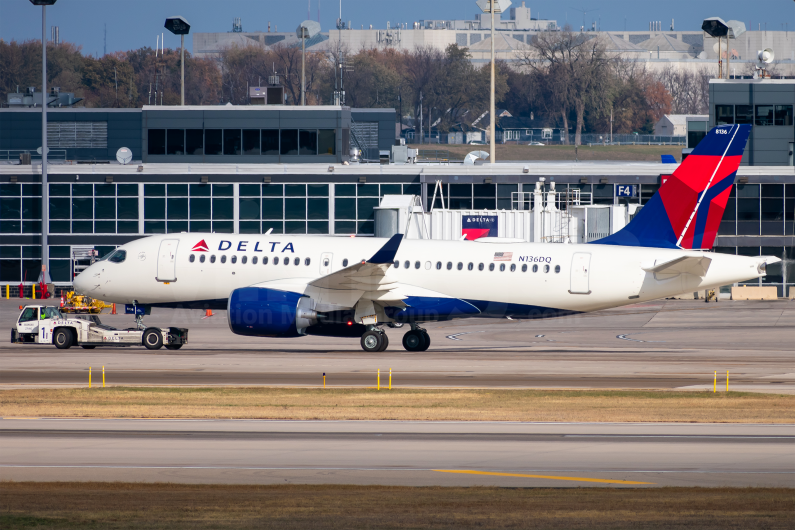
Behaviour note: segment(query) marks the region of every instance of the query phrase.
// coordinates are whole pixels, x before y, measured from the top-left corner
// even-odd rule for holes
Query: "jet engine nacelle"
[[[240,335],[266,337],[293,337],[306,334],[306,329],[317,323],[317,314],[313,309],[312,299],[299,293],[254,287],[234,289],[229,299],[228,306],[228,318],[230,329],[236,334]]]

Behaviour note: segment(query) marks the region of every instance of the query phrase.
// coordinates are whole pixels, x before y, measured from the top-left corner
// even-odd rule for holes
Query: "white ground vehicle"
[[[155,350],[164,346],[168,349],[176,350],[188,342],[188,329],[172,327],[164,328],[150,327],[146,328],[140,327],[121,330],[102,324],[97,315],[62,315],[58,307],[30,305],[24,307],[11,334],[11,343],[26,343],[53,344],[60,349],[67,349],[74,345],[89,349],[99,346],[133,346],[142,345],[149,349]]]

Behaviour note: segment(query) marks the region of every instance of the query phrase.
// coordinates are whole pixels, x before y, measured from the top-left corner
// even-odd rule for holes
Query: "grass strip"
[[[499,421],[637,422],[795,423],[795,396],[733,392],[649,391],[558,390],[396,389],[392,390],[279,388],[166,388],[111,387],[88,389],[20,389],[0,391],[0,417],[184,418],[297,419],[311,420],[420,420]]]
[[[368,529],[538,528],[545,529],[639,529],[698,528],[704,530],[734,528],[772,530],[790,528],[795,517],[795,496],[790,488],[684,488],[628,489],[595,488],[537,489],[474,487],[470,488],[294,485],[252,486],[107,483],[65,483],[1,482],[0,528],[81,528],[126,529],[130,528],[171,529],[193,528]]]

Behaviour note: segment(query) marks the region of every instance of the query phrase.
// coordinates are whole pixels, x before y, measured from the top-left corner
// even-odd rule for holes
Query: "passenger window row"
[[[279,265],[281,263],[285,265],[289,265],[291,261],[289,257],[280,258],[279,256],[273,257],[270,261],[268,256],[263,256],[261,262],[264,266],[270,263],[271,261],[273,265]],[[248,256],[244,255],[240,257],[240,264],[247,264],[249,260]],[[230,263],[235,264],[239,261],[237,255],[232,255],[229,259]],[[199,263],[205,263],[207,260],[207,255],[202,253],[199,257]],[[292,261],[295,266],[300,265],[302,259],[296,256]],[[252,265],[256,265],[259,261],[257,256],[253,256],[250,260]],[[219,262],[223,264],[227,262],[227,255],[221,255]],[[216,255],[209,255],[209,263],[216,263]],[[196,260],[196,254],[191,254],[189,257],[189,262],[194,263]],[[305,266],[309,266],[311,263],[311,259],[307,257],[303,261]]]
[[[543,264],[543,273],[549,273],[552,269],[549,264]],[[412,265],[409,260],[405,260],[402,265],[403,268],[410,269]],[[436,270],[443,270],[443,264],[441,261],[437,261],[435,265]],[[464,269],[464,262],[458,262],[455,268],[460,271]],[[414,261],[414,269],[419,269],[423,266],[420,261]],[[426,260],[425,265],[425,269],[429,271],[432,267],[432,262]],[[476,268],[481,272],[487,267],[483,263],[479,263]],[[504,263],[499,263],[499,271],[505,271],[508,266]],[[446,262],[446,270],[452,270],[454,266],[453,262]],[[496,263],[491,263],[487,265],[489,271],[494,271],[496,267]],[[466,265],[467,270],[472,271],[475,267],[474,263],[471,262]],[[521,264],[521,272],[528,272],[528,264]],[[532,271],[534,273],[539,271],[539,264],[532,264]],[[517,264],[510,264],[509,270],[513,272],[517,270]],[[392,265],[398,270],[401,266],[401,262],[397,260]],[[554,265],[554,273],[560,273],[561,269],[560,265]]]

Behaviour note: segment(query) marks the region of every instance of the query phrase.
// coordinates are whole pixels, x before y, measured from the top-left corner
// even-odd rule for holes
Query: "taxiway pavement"
[[[733,390],[795,394],[795,301],[782,300],[765,302],[656,301],[588,314],[543,320],[473,319],[427,324],[432,341],[429,351],[410,354],[400,346],[405,329],[386,329],[392,343],[385,352],[370,354],[361,351],[357,339],[310,337],[287,339],[241,337],[230,333],[223,310],[206,319],[201,311],[154,309],[146,324],[189,328],[189,344],[179,351],[150,351],[141,347],[56,350],[53,346],[0,344],[0,388],[65,387],[87,385],[89,367],[105,367],[109,385],[271,385],[320,386],[324,372],[331,386],[374,386],[376,370],[393,370],[394,385],[413,387],[619,388],[684,389],[711,389],[715,370],[722,386],[728,369]],[[18,314],[21,300],[0,301],[0,325],[9,331]],[[132,325],[131,315],[101,315],[103,322],[120,328]]]
[[[0,480],[60,481],[64,480],[258,484],[348,484],[534,487],[573,487],[748,486],[794,487],[795,479],[795,426],[789,425],[445,422],[192,420],[2,419],[0,423]]]

